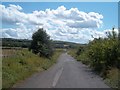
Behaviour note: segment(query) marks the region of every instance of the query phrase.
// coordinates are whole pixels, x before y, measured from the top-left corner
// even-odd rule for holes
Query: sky
[[[51,39],[56,40],[66,41],[80,43],[84,44],[89,42],[89,40],[93,40],[93,36],[95,38],[103,37],[102,38],[106,37],[105,31],[106,32],[111,31],[112,27],[116,27],[115,31],[117,32],[118,22],[118,3],[116,2],[21,2],[5,2],[1,4],[0,5],[0,13],[2,17],[1,19],[2,27],[0,27],[2,31],[2,37],[5,38],[27,39],[31,39],[33,33],[37,31],[40,28],[44,28],[44,29],[51,38]]]

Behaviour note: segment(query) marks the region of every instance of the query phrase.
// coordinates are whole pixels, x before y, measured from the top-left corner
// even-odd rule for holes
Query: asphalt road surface
[[[85,65],[79,62],[78,62],[72,57],[66,53],[62,53],[58,59],[58,62],[49,69],[45,71],[38,73],[37,73],[33,75],[29,78],[18,84],[13,87],[15,88],[109,88],[104,82],[102,78],[101,78],[97,75],[90,69]]]

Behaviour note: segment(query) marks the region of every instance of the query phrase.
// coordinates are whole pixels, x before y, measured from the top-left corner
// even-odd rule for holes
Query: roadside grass
[[[106,83],[113,88],[118,88],[118,90],[120,90],[120,85],[119,87],[120,83],[120,70],[116,68],[111,68],[113,69],[109,70],[109,74],[108,72],[107,77],[105,80]]]
[[[69,49],[68,52],[68,54],[75,58],[77,57],[76,54],[77,49]]]
[[[77,61],[80,61],[84,64],[89,65],[90,64],[90,60],[89,59],[86,55],[87,55],[87,52],[83,52],[85,53],[82,53],[78,56],[76,56]]]
[[[107,73],[107,77],[105,78],[104,79],[105,83],[112,88],[117,88],[115,89],[120,90],[120,70],[117,68],[112,68],[106,72],[109,72]],[[68,54],[75,58],[76,60],[81,62],[86,65],[90,65],[90,61],[87,55],[87,51],[84,51],[84,53],[81,53],[81,54],[77,56],[76,53],[77,49],[69,49]]]
[[[36,72],[46,70],[55,63],[56,63],[57,59],[62,52],[62,49],[58,49],[55,51],[53,56],[49,59],[43,57],[39,57],[39,56],[34,54],[26,49],[21,49],[23,50],[16,50],[15,55],[8,57],[3,58],[2,61],[2,88],[10,88],[15,84],[20,81],[23,80],[31,75]]]
[[[69,49],[68,52],[68,54],[75,58],[77,61],[80,61],[84,64],[88,65],[90,63],[89,60],[86,55],[88,53],[86,52],[82,53],[78,56],[76,55],[77,49]]]

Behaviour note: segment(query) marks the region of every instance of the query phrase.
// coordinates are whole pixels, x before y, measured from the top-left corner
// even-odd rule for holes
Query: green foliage
[[[107,79],[105,81],[107,84],[113,88],[119,88],[115,90],[120,90],[120,87],[119,89],[120,86],[118,85],[120,85],[119,81],[120,83],[120,78],[119,80],[120,75],[118,74],[120,74],[120,70],[116,68],[112,68],[112,69],[108,71]]]
[[[113,32],[106,32],[107,38],[94,38],[94,40],[90,42],[89,43],[89,44],[84,47],[79,47],[79,49],[75,52],[73,52],[77,54],[75,55],[77,60],[82,62],[83,63],[88,65],[100,74],[104,79],[108,78],[109,83],[113,84],[110,86],[114,87],[118,87],[119,86],[117,82],[120,82],[117,78],[118,75],[116,74],[112,77],[112,75],[114,72],[116,73],[116,71],[113,70],[120,70],[120,29],[118,34],[114,31],[114,27],[112,31]],[[117,69],[112,69],[115,68]]]
[[[2,41],[2,47],[7,48],[16,47],[29,48],[30,51],[31,40],[23,39],[19,39],[7,38],[3,38],[1,39]],[[79,46],[79,44],[70,42],[62,41],[50,41],[53,43],[52,46],[52,47],[57,48],[67,48],[65,49],[72,48],[77,48],[75,47]]]
[[[77,54],[76,56],[76,51],[78,50],[75,49],[70,49],[68,50],[68,54],[69,54],[75,58],[76,58]]]
[[[101,71],[104,75],[106,72],[104,71],[106,71],[112,67],[116,67],[119,68],[118,62],[119,64],[120,60],[120,50],[119,43],[120,45],[119,39],[117,34],[114,30],[114,27],[112,31],[113,32],[107,32],[106,35],[107,33],[107,38],[100,38],[96,39],[96,38],[85,47],[80,47],[77,52],[76,55],[77,55],[77,59],[80,60],[84,58],[85,58],[84,60],[82,60],[83,62],[85,60],[88,61],[91,67],[95,70],[101,73]],[[87,58],[87,60],[86,60],[86,56]],[[89,57],[89,61],[88,60]]]
[[[75,43],[71,42],[61,41],[53,41],[55,49],[56,48],[63,48],[70,49],[74,49],[80,45],[80,44]]]
[[[2,47],[19,47],[28,48],[30,46],[31,40],[23,39],[18,39],[6,38],[2,38]]]
[[[30,50],[32,50],[33,53],[38,54],[41,56],[44,56],[50,58],[48,57],[52,56],[53,52],[52,41],[51,41],[49,36],[47,34],[43,29],[39,29],[38,31],[33,34],[32,39],[33,39],[31,43]]]
[[[57,61],[57,59],[61,53],[63,51],[61,50],[55,50],[55,52],[51,58],[51,60],[47,58],[43,57],[39,57],[39,56],[34,54],[31,52],[30,52],[26,49],[21,49],[23,50],[18,50],[16,51],[16,55],[12,57],[7,57],[3,58],[2,63],[2,88],[9,88],[11,87],[18,82],[26,78],[27,77],[28,77],[34,73],[40,71],[38,72],[45,70],[46,70],[51,66]]]
[[[89,65],[90,61],[87,55],[88,55],[88,53],[85,49],[84,54],[83,52],[78,56],[76,57],[77,61],[80,61],[84,64]]]
[[[76,53],[78,55],[79,55],[83,52],[85,48],[82,46],[81,45]]]
[[[98,38],[100,39],[95,39],[91,44],[90,42],[88,53],[89,55],[88,56],[90,60],[91,64],[90,62],[91,67],[93,67],[96,71],[101,72],[106,71],[106,70],[111,68],[109,67],[117,67],[117,69],[119,65],[118,64],[120,57],[120,48],[117,46],[119,45],[118,36],[115,32],[113,28],[113,30],[111,34],[109,31],[108,38],[104,39]]]

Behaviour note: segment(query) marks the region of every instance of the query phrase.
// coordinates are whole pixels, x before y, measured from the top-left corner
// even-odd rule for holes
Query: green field
[[[54,55],[49,59],[43,57],[39,57],[39,56],[34,54],[26,49],[24,49],[16,50],[16,51],[11,49],[10,51],[9,49],[7,53],[7,50],[3,50],[3,52],[5,55],[9,54],[9,56],[5,57],[3,57],[2,64],[2,88],[9,88],[11,87],[18,82],[22,80],[23,80],[31,75],[36,72],[40,72],[41,71],[46,70],[55,63],[56,63],[58,56],[62,53],[62,49],[59,49],[55,50]]]

